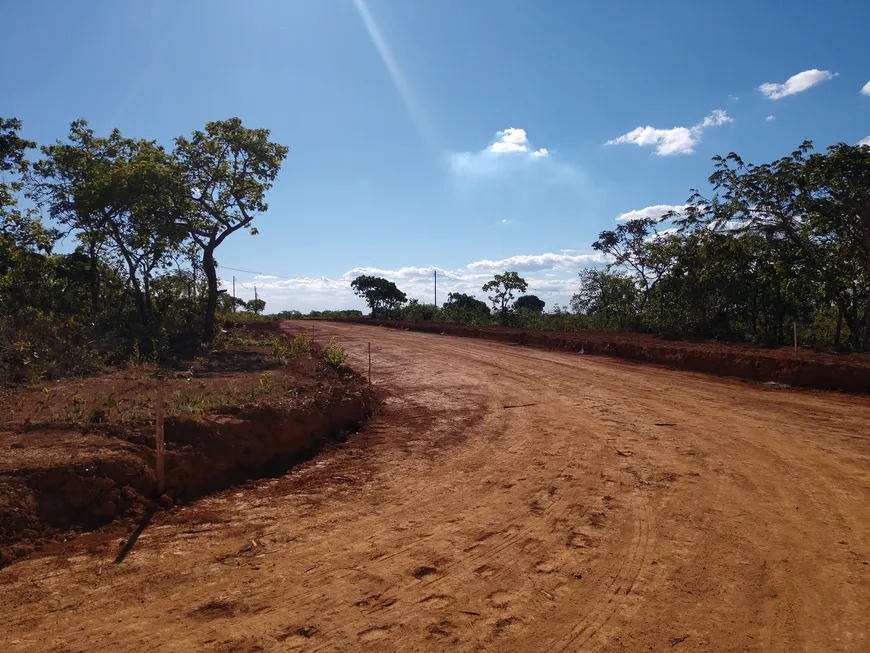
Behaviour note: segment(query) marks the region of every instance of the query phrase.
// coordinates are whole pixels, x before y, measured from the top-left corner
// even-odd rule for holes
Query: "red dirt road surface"
[[[332,334],[352,351],[351,364],[364,371],[366,342],[372,342],[374,381],[386,398],[366,430],[280,478],[256,481],[154,517],[121,563],[114,563],[130,527],[91,533],[0,570],[0,651],[446,651],[869,651],[870,634],[870,399],[825,392],[785,390],[604,358],[518,347],[492,342],[344,324],[312,326],[318,342]]]

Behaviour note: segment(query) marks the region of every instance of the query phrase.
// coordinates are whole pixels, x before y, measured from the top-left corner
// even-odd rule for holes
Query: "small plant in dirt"
[[[312,346],[312,341],[307,329],[302,333],[297,334],[290,343],[290,355],[293,357],[304,355],[310,357]]]
[[[272,392],[275,388],[275,383],[273,375],[269,372],[263,372],[259,377],[258,383],[261,394],[268,394]]]
[[[338,371],[346,361],[348,357],[347,351],[344,347],[337,345],[334,338],[332,338],[329,344],[323,348],[323,359],[326,364]]]

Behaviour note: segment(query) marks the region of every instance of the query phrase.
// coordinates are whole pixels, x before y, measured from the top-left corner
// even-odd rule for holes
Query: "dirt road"
[[[87,535],[0,571],[0,650],[7,651],[536,651],[869,651],[870,642],[870,399],[829,393],[784,390],[593,357],[528,349],[496,343],[359,326],[317,324],[317,339],[333,333],[353,351],[351,362],[363,370],[365,341],[372,341],[374,380],[389,397],[366,431],[281,478],[257,481],[155,517],[121,563],[114,562],[130,528]]]

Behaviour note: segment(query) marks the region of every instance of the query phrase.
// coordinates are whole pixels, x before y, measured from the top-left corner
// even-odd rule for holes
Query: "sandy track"
[[[870,402],[867,398],[782,390],[605,359],[521,348],[495,343],[350,325],[314,326],[318,341],[333,333],[353,351],[352,361],[363,370],[364,341],[372,341],[375,380],[390,396],[365,432],[281,478],[259,481],[155,518],[120,565],[112,562],[130,529],[90,534],[0,571],[0,651],[106,651],[127,650],[196,651],[618,651],[870,651]]]

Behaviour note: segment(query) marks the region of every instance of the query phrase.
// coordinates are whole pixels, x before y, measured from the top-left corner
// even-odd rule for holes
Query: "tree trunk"
[[[99,278],[98,261],[96,251],[96,246],[92,239],[89,239],[90,279],[91,305],[93,315],[96,315],[99,309],[100,298],[99,293],[100,289]]]
[[[150,278],[150,274],[146,272],[143,279],[144,287],[144,297],[149,326],[151,324],[153,317],[153,307],[151,293]]]
[[[145,297],[142,291],[142,289],[135,275],[131,275],[130,280],[134,290],[134,295],[138,312],[140,317],[141,325],[145,327],[148,323],[148,318]]]
[[[208,289],[205,318],[203,332],[203,342],[210,344],[213,341],[215,333],[215,315],[217,306],[218,290],[218,282],[215,263],[213,258],[214,246],[211,244],[203,248],[203,255],[202,259],[203,267],[207,279]]]
[[[842,305],[838,300],[837,305],[837,319],[836,323],[835,336],[834,347],[837,352],[841,351],[841,334],[843,318],[843,312]]]
[[[870,292],[868,295],[865,308],[864,340],[863,348],[865,351],[870,350]],[[866,271],[867,281],[870,282],[870,255],[869,253],[866,262]],[[868,243],[868,250],[870,250],[870,243]],[[870,236],[865,239],[870,241]]]

